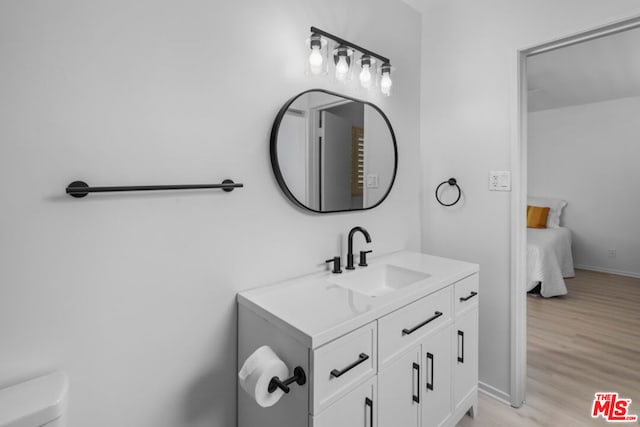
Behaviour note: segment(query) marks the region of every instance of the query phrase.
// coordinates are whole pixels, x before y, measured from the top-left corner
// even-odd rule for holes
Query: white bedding
[[[540,281],[541,285],[540,293],[544,297],[548,297],[567,294],[566,286],[563,278],[575,277],[571,247],[571,231],[563,227],[555,228],[537,229],[527,228],[527,291],[532,290]]]

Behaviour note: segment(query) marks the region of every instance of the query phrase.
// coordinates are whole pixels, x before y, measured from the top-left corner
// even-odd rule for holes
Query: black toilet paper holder
[[[268,387],[268,392],[272,393],[279,388],[286,393],[290,393],[290,389],[289,385],[295,382],[299,385],[304,385],[306,382],[306,375],[302,367],[298,366],[294,369],[294,375],[291,377],[283,381],[280,380],[278,376],[274,376],[270,381]]]

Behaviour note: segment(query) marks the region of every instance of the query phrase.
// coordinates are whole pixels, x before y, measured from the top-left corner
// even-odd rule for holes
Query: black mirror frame
[[[398,149],[395,134],[392,126],[388,118],[381,109],[372,103],[322,89],[309,89],[298,94],[288,100],[279,111],[273,124],[270,139],[270,155],[272,167],[276,180],[287,198],[297,206],[309,211],[320,214],[333,213],[349,212],[369,210],[379,206],[388,196],[395,182],[398,166]],[[375,109],[384,119],[389,129],[393,143],[394,157],[395,155],[393,174],[388,188],[383,197],[374,205],[364,208],[349,209],[328,211],[321,211],[310,208],[297,199],[292,193],[286,183],[282,174],[277,155],[277,142],[280,125],[283,118],[290,106],[295,100],[310,92],[320,92],[368,105]]]

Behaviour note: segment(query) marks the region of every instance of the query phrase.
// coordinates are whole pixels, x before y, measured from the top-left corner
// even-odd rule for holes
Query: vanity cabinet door
[[[379,391],[379,406],[378,411],[380,427],[420,427],[420,406],[425,390],[421,390],[422,368],[420,364],[421,349],[419,345],[408,350],[399,358],[378,373]]]
[[[451,331],[453,327],[449,326],[437,332],[433,333],[422,342],[422,351],[423,379],[421,383],[422,391],[422,427],[437,427],[445,425],[452,412],[451,401],[452,380],[451,343]]]
[[[310,416],[310,427],[378,427],[377,416],[377,378],[375,377],[370,379],[343,397],[319,414],[314,416]]]
[[[454,354],[452,359],[454,364],[454,400],[456,410],[469,394],[477,388],[478,380],[478,309],[474,308],[456,319],[454,330]]]

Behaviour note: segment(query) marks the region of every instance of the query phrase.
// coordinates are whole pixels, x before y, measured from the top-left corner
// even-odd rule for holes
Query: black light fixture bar
[[[220,184],[203,184],[181,185],[160,185],[138,186],[113,186],[91,187],[86,182],[80,181],[75,181],[69,184],[66,189],[66,193],[73,197],[79,198],[87,196],[89,193],[112,192],[148,191],[169,190],[181,190],[204,189],[221,189],[226,192],[233,191],[234,188],[243,188],[243,183],[235,183],[231,179],[226,179]]]
[[[361,47],[353,43],[331,34],[317,28],[313,26],[311,26],[310,30],[312,34],[317,34],[330,39],[341,45],[347,46],[359,51],[364,54],[372,56],[378,59],[384,63],[390,63],[389,59],[376,53],[369,50]]]

